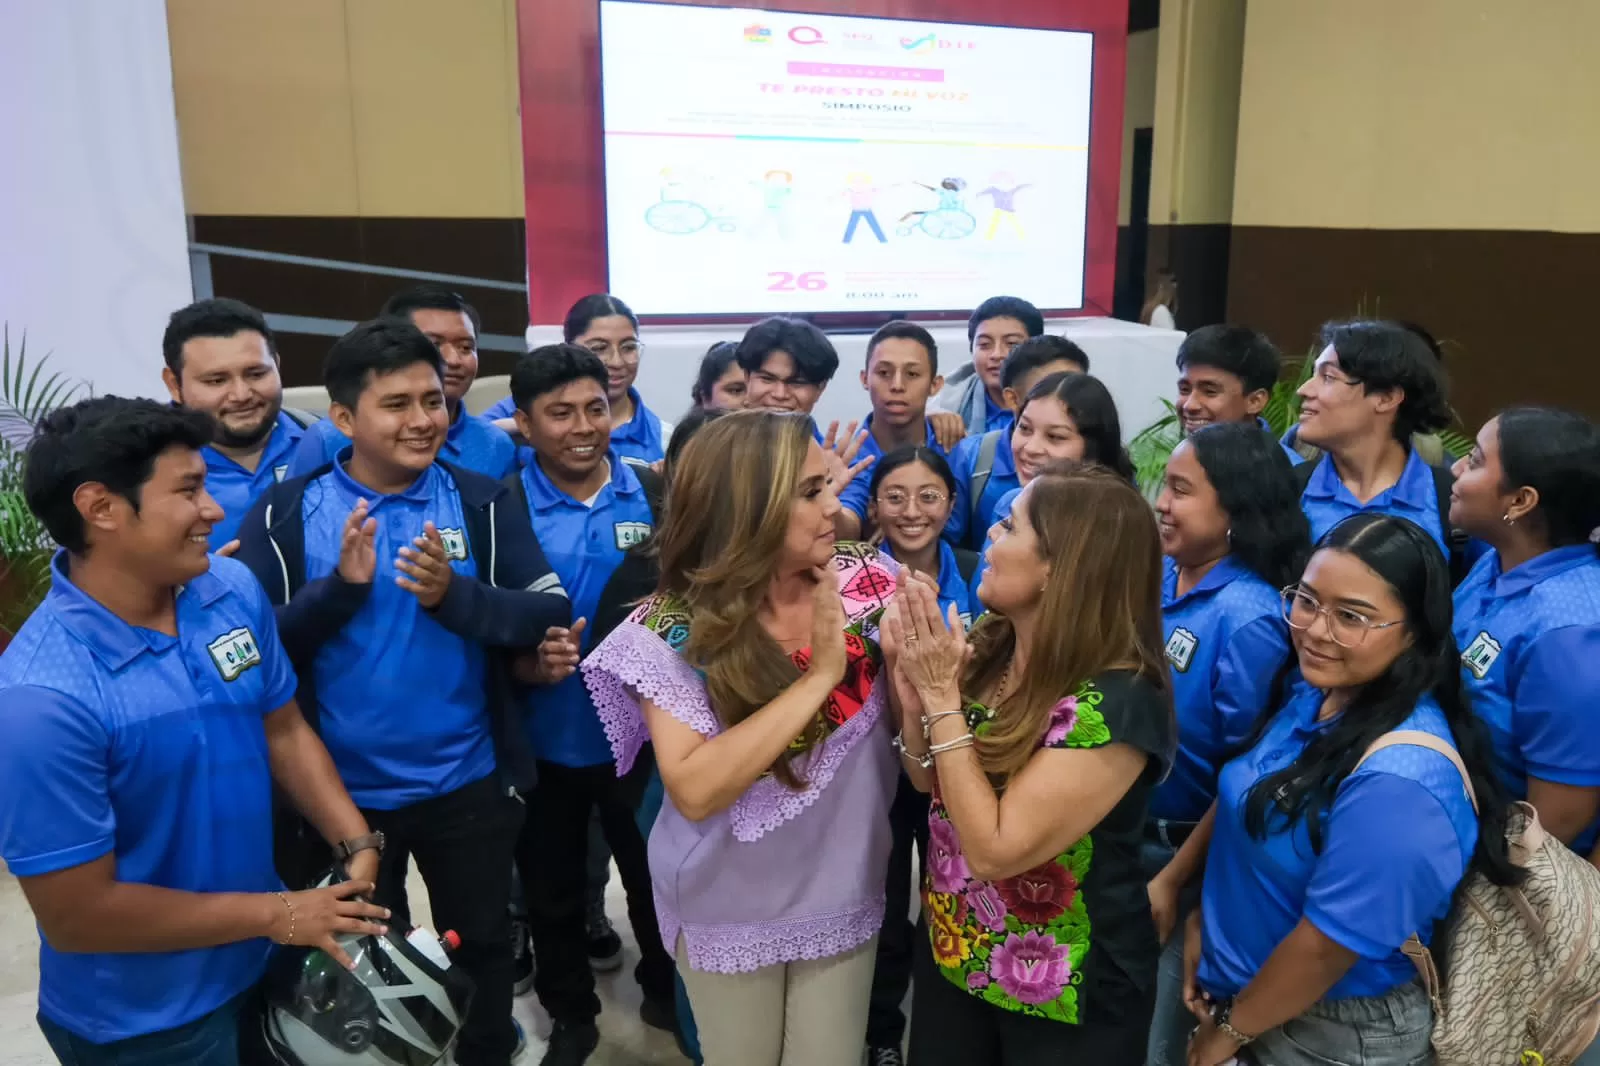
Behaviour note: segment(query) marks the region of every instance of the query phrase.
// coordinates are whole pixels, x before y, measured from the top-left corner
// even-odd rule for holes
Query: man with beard
[[[209,544],[214,552],[232,541],[247,511],[266,488],[286,475],[291,457],[303,434],[303,424],[282,410],[283,389],[273,334],[259,311],[235,299],[218,298],[198,301],[173,313],[163,336],[163,380],[175,404],[210,415],[217,425],[214,439],[200,451],[206,463],[206,488],[225,513],[213,526]]]

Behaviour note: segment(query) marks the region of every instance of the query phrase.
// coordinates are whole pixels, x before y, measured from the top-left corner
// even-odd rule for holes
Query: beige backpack
[[[1569,1066],[1600,1033],[1600,871],[1543,830],[1530,803],[1513,803],[1505,829],[1511,860],[1527,869],[1529,877],[1520,888],[1495,886],[1480,873],[1468,872],[1449,920],[1448,989],[1442,989],[1433,956],[1415,935],[1401,948],[1416,966],[1434,1011],[1433,1049],[1438,1066]],[[1417,731],[1395,731],[1377,739],[1362,757],[1363,762],[1377,751],[1395,745],[1415,745],[1439,752],[1454,764],[1476,811],[1477,804],[1468,773],[1455,748],[1433,735]]]

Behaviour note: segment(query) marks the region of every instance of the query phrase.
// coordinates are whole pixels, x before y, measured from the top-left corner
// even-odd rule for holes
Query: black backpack
[[[1453,474],[1446,468],[1430,465],[1429,469],[1433,477],[1439,518],[1446,537],[1447,556],[1452,586],[1458,586],[1465,577],[1471,566],[1467,553],[1469,538],[1465,533],[1452,527],[1449,518],[1450,498],[1454,480]],[[1294,469],[1299,491],[1303,494],[1322,459],[1299,463]]]

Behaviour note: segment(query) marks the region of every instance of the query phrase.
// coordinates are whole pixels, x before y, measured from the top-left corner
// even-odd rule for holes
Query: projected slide
[[[1090,112],[1092,34],[601,0],[601,27],[609,287],[642,313],[659,315],[969,309],[989,294],[1016,293],[1042,307],[1068,309],[1082,306]]]

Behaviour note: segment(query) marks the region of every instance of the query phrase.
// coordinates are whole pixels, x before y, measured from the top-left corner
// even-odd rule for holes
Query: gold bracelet
[[[294,908],[286,893],[282,891],[277,891],[273,893],[283,904],[288,912],[289,920],[289,929],[287,935],[279,943],[283,945],[291,945],[294,939],[296,920]]]

